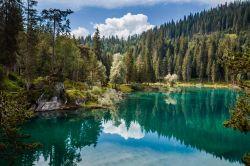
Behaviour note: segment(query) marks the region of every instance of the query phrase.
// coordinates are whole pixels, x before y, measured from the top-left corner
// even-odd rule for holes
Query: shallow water
[[[85,165],[89,166],[118,165],[135,166],[148,165],[180,166],[209,165],[227,166],[230,165],[242,165],[241,158],[246,152],[250,152],[250,135],[246,135],[223,127],[223,121],[229,118],[229,109],[234,103],[238,93],[230,90],[222,89],[218,90],[210,89],[186,88],[182,92],[174,93],[133,93],[129,95],[127,99],[120,103],[116,111],[99,111],[78,110],[73,112],[54,115],[48,114],[34,120],[24,127],[24,131],[32,134],[32,141],[40,142],[44,146],[33,153],[27,154],[18,162],[27,165],[33,164],[38,165]]]

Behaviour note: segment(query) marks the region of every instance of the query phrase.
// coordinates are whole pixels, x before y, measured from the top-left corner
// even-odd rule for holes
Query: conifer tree
[[[37,34],[37,22],[38,20],[37,11],[35,8],[37,4],[37,1],[35,0],[27,0],[27,6],[25,9],[25,13],[27,17],[26,20],[26,39],[25,47],[22,51],[23,53],[24,73],[26,85],[26,89],[29,90],[31,83],[32,80],[35,76],[36,68],[37,62],[36,64],[37,56],[36,58],[37,52],[38,37]]]
[[[135,81],[133,80],[134,76],[134,62],[133,55],[133,51],[131,48],[126,55],[125,58],[125,63],[127,70],[126,78],[126,82],[129,83],[132,81]]]
[[[95,54],[95,55],[99,61],[102,61],[102,51],[101,40],[100,33],[98,28],[96,28],[96,31],[93,38],[93,50]]]
[[[69,34],[70,30],[70,22],[68,18],[66,17],[74,12],[69,9],[65,10],[65,11],[58,9],[50,9],[48,10],[43,10],[41,16],[42,14],[42,18],[44,21],[44,25],[47,29],[49,31],[52,33],[52,39],[53,37],[52,44],[52,49],[53,47],[52,56],[52,62],[51,66],[52,68],[52,72],[55,72],[54,65],[56,56],[55,53],[56,40],[56,36],[58,36],[61,34]],[[58,72],[57,70],[56,72]]]
[[[22,1],[20,0],[3,0],[5,1],[0,1],[0,20],[1,25],[0,30],[0,64],[4,66],[5,70],[5,72],[8,76],[9,71],[14,68],[15,63],[16,65],[16,60],[18,52],[19,45],[18,44],[18,38],[19,32],[23,29],[22,22]]]

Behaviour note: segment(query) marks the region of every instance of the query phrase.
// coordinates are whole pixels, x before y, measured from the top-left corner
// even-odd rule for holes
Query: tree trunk
[[[53,32],[53,41],[52,52],[53,50],[52,57],[52,73],[56,72],[54,71],[55,69],[54,64],[55,66],[55,39],[56,31],[55,33],[56,29],[56,25],[55,16],[54,17]]]

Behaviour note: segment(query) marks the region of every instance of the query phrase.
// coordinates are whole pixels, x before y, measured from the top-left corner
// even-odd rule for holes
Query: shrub
[[[22,76],[19,76],[14,73],[10,73],[8,77],[9,79],[10,80],[16,83],[18,86],[23,87],[25,85],[24,80],[20,77]]]
[[[17,82],[12,81],[8,79],[4,79],[2,82],[2,88],[3,90],[16,91],[20,90],[21,88],[18,84]]]
[[[172,87],[175,83],[176,85],[177,80],[178,82],[178,76],[176,74],[170,75],[172,74],[168,74],[164,79],[166,83],[170,85]]]
[[[4,78],[4,74],[2,66],[0,66],[0,90],[2,87],[2,83]]]
[[[132,85],[131,83],[131,88],[135,91],[143,91],[144,90],[144,86],[141,84],[137,83],[133,83]]]
[[[90,91],[87,91],[86,96],[86,100],[89,101],[97,101],[98,100],[98,96],[94,94]]]
[[[119,90],[124,93],[129,93],[133,91],[133,90],[130,85],[122,84],[124,85],[120,85],[119,87]]]
[[[37,78],[33,80],[33,84],[37,85],[38,84],[39,84],[44,81],[46,81],[46,78],[42,77],[37,77]]]
[[[92,89],[92,93],[96,95],[100,95],[104,92],[103,91],[100,87],[94,86]]]
[[[77,99],[86,99],[87,97],[85,93],[79,90],[75,89],[70,89],[72,90],[66,90],[66,94],[67,98],[68,99],[70,103],[74,103]]]
[[[122,97],[121,93],[120,93],[113,89],[110,89],[108,90],[103,94],[104,95],[98,98],[98,103],[102,106],[108,106],[108,107],[112,106],[117,103],[122,99]]]

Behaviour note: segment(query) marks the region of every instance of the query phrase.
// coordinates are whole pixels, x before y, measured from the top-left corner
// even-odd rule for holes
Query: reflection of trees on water
[[[75,165],[81,160],[80,149],[86,146],[96,146],[99,136],[102,130],[102,123],[103,113],[99,113],[91,113],[91,112],[83,117],[76,118],[60,117],[52,119],[39,119],[32,122],[32,126],[28,125],[27,126],[26,132],[32,133],[32,141],[39,142],[44,146],[34,154],[27,154],[22,158],[24,165],[32,165],[33,161],[38,161],[41,156],[51,165],[55,166],[66,165]]]
[[[71,118],[69,113],[52,119],[40,118],[26,125],[25,132],[32,134],[32,142],[39,142],[44,145],[37,152],[24,155],[22,159],[23,163],[18,165],[31,165],[43,157],[49,165],[55,166],[66,165],[76,165],[79,160],[84,159],[84,155],[80,155],[80,150],[86,146],[97,146],[98,138],[103,129],[102,124],[112,120],[116,126],[122,125],[129,129],[132,124],[139,124],[145,132],[152,132],[156,133],[160,136],[169,137],[174,137],[182,142],[182,143],[210,153],[218,157],[223,157],[232,161],[239,161],[243,154],[248,151],[250,147],[249,136],[224,128],[222,122],[229,117],[228,107],[234,103],[236,94],[230,91],[216,90],[201,90],[199,91],[190,89],[185,92],[167,94],[153,93],[137,93],[131,94],[129,98],[121,103],[118,111],[111,111],[111,113],[106,113],[102,111],[97,111],[85,112]],[[176,105],[170,104],[166,104],[166,96],[177,101]]]
[[[248,151],[250,147],[249,136],[241,134],[241,133],[224,128],[223,121],[228,118],[229,114],[228,112],[229,106],[232,106],[235,100],[237,94],[231,91],[223,90],[201,90],[199,91],[190,89],[180,93],[174,93],[169,95],[172,99],[176,99],[178,104],[176,105],[168,105],[165,101],[166,95],[157,93],[146,94],[134,94],[128,99],[120,105],[119,117],[125,120],[128,128],[132,121],[137,121],[146,132],[156,132],[159,136],[170,137],[174,136],[184,144],[189,145],[198,149],[203,150],[216,156],[235,161],[240,161],[240,160],[244,153]]]

